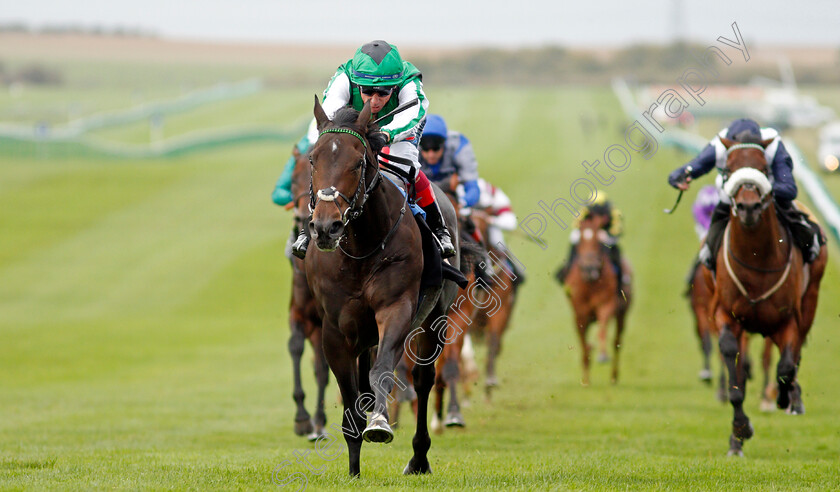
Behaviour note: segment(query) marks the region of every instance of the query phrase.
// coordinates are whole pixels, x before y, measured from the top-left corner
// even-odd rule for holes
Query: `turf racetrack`
[[[608,366],[594,365],[591,388],[580,387],[580,352],[567,301],[551,275],[566,254],[568,232],[550,222],[545,250],[517,235],[509,241],[528,272],[497,369],[502,383],[491,406],[477,396],[464,413],[468,428],[434,437],[430,457],[433,475],[404,477],[400,474],[410,455],[412,423],[405,419],[391,445],[363,445],[361,479],[348,479],[346,452],[329,462],[309,453],[314,447],[292,433],[293,412],[288,335],[289,262],[282,255],[291,215],[270,203],[270,193],[292,144],[238,147],[158,161],[64,160],[2,158],[0,176],[0,489],[269,489],[298,472],[288,491],[305,482],[310,490],[621,489],[831,489],[840,484],[840,425],[840,372],[837,367],[840,290],[836,247],[825,277],[816,322],[804,352],[800,376],[807,413],[797,417],[758,413],[759,385],[750,383],[745,407],[756,429],[755,437],[745,444],[745,459],[726,458],[732,411],[696,378],[701,358],[683,291],[683,278],[697,246],[689,214],[695,186],[672,217],[662,214],[677,194],[666,185],[665,175],[688,157],[662,147],[650,161],[633,152],[631,165],[606,190],[626,217],[624,251],[635,267],[635,303],[629,316],[619,385],[610,386]],[[537,202],[569,197],[569,184],[585,175],[580,161],[600,159],[608,145],[623,143],[624,120],[609,89],[473,89],[428,87],[433,109],[472,139],[484,176],[507,191],[520,218],[539,210]],[[283,91],[276,123],[289,125],[311,110],[311,91]],[[266,117],[258,104],[228,102],[217,112],[202,110],[200,123],[214,126],[231,117],[246,122],[248,107]],[[337,386],[332,380],[327,395],[329,424],[338,422]],[[307,347],[304,375],[310,408],[315,389]],[[581,131],[581,114],[601,116],[605,124]]]

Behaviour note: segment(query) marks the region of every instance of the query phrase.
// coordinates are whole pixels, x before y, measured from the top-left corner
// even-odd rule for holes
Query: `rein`
[[[762,295],[754,299],[750,297],[745,288],[733,270],[729,258],[731,253],[730,236],[730,224],[727,224],[724,235],[724,261],[727,272],[742,295],[753,305],[757,304],[765,300],[778,291],[787,279],[789,275],[792,263],[793,253],[793,244],[791,243],[789,247],[789,253],[784,272],[777,283]],[[754,268],[750,267],[739,260],[732,254],[733,258],[746,267],[757,271],[761,271]]]

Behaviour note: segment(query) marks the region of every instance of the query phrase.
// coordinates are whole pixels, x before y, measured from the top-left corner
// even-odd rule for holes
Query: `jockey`
[[[463,196],[458,196],[462,207],[471,207],[478,202],[480,193],[478,182],[478,163],[470,141],[461,133],[447,129],[447,125],[441,116],[434,114],[428,114],[420,143],[420,162],[422,171],[434,182],[440,182],[449,178],[456,173],[463,188]]]
[[[438,241],[443,258],[455,256],[455,249],[427,178],[420,170],[417,146],[429,103],[422,88],[422,75],[411,63],[403,61],[396,47],[382,40],[375,40],[359,48],[351,59],[339,67],[326,88],[322,105],[327,117],[332,118],[339,109],[348,105],[360,111],[369,101],[373,117],[386,114],[402,104],[418,98],[419,104],[381,121],[381,132],[390,146],[389,153],[395,159],[388,162],[414,178],[417,202],[426,214],[426,220]],[[292,247],[293,254],[301,258],[305,256],[310,238],[304,227]],[[318,132],[313,118],[306,137],[307,148],[317,140]],[[275,196],[282,200],[291,194],[275,191]],[[290,190],[290,184],[278,181],[277,187]],[[287,165],[294,164],[293,158]]]
[[[487,239],[488,245],[496,247],[507,255],[509,251],[504,239],[503,231],[510,231],[516,229],[518,223],[517,218],[512,209],[509,197],[500,189],[481,178],[477,178],[476,183],[480,192],[474,208],[484,210],[489,217],[487,232]],[[516,262],[508,260],[507,262],[516,278],[515,285],[523,283],[525,278],[524,273],[518,266]],[[465,200],[468,204],[466,197],[468,192],[464,191]],[[467,209],[461,209],[463,213]]]
[[[560,283],[564,283],[576,255],[576,246],[580,239],[579,225],[581,220],[591,216],[599,216],[608,218],[602,228],[606,233],[600,242],[607,247],[609,259],[619,279],[618,286],[620,290],[623,284],[629,283],[629,277],[623,274],[621,263],[621,253],[618,244],[618,239],[623,232],[623,215],[609,200],[605,192],[599,190],[591,204],[581,210],[575,222],[575,226],[570,235],[570,250],[566,262],[556,273],[556,277]]]
[[[713,212],[720,200],[718,191],[714,185],[706,185],[698,191],[692,209],[695,222],[695,232],[700,240],[704,239],[709,229]]]
[[[720,138],[725,138],[739,142],[756,143],[766,140],[772,141],[764,150],[769,169],[769,178],[778,215],[783,222],[790,228],[794,242],[802,250],[804,262],[811,263],[819,254],[822,241],[818,226],[809,222],[805,214],[799,211],[793,202],[797,195],[797,186],[792,173],[793,162],[776,130],[769,128],[760,128],[756,122],[750,119],[737,119],[713,138],[697,157],[685,165],[673,171],[667,179],[671,186],[683,190],[688,189],[690,181],[706,174],[716,167],[720,173],[726,169],[727,151]],[[730,199],[723,190],[723,175],[719,174],[716,184],[721,202],[715,207],[704,245],[699,254],[700,261],[710,270],[715,271],[716,258],[731,211]]]

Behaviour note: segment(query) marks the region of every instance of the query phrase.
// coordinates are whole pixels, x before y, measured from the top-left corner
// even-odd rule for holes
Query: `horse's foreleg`
[[[465,423],[460,411],[460,407],[457,392],[457,388],[460,377],[460,371],[459,364],[460,352],[454,343],[446,347],[449,348],[449,355],[442,368],[441,379],[445,382],[449,389],[449,395],[450,399],[444,424],[447,427],[464,427]]]
[[[792,414],[800,414],[805,412],[801,400],[801,391],[796,380],[800,347],[795,319],[791,321],[787,326],[772,336],[774,341],[780,350],[780,359],[777,365],[777,377],[778,389],[777,404],[778,408],[787,410]]]
[[[741,336],[741,328],[736,326],[734,334],[730,324],[724,324],[721,332],[719,344],[721,353],[723,357],[729,373],[729,398],[734,412],[729,454],[739,456],[743,455],[742,447],[743,441],[753,436],[753,429],[749,419],[742,408],[745,396],[745,388],[746,380],[742,354],[744,353],[746,337]]]
[[[429,394],[435,379],[435,369],[434,360],[443,349],[443,345],[436,333],[429,330],[428,323],[423,328],[423,332],[414,338],[418,341],[415,363],[413,370],[414,384],[418,397],[418,406],[416,431],[412,441],[414,454],[404,469],[404,474],[417,474],[432,473],[428,460],[427,454],[431,444],[431,439],[427,428],[428,416],[428,404]],[[430,318],[438,311],[434,310]]]
[[[619,367],[619,356],[621,345],[623,332],[625,327],[625,323],[626,311],[621,310],[617,313],[616,320],[616,332],[614,340],[614,357],[613,362],[611,382],[615,385],[618,381]]]
[[[313,420],[315,428],[313,433],[309,435],[310,440],[316,440],[324,434],[324,429],[326,425],[326,416],[324,406],[325,392],[329,379],[329,368],[324,353],[320,326],[314,326],[311,332],[310,340],[315,356],[314,366],[316,379],[318,386],[317,406]]]
[[[773,342],[771,338],[765,339],[764,349],[762,355],[762,371],[763,375],[762,398],[760,404],[760,409],[764,412],[771,412],[775,410],[776,404],[774,401],[776,397],[777,387],[775,382],[770,380],[770,367],[772,360],[772,356]]]
[[[393,433],[388,420],[388,400],[394,386],[397,382],[394,372],[395,368],[403,354],[406,336],[409,331],[415,305],[407,300],[402,300],[380,309],[375,313],[376,321],[379,332],[379,342],[376,361],[368,373],[361,372],[363,378],[367,376],[374,400],[370,421],[364,431],[363,436],[366,441],[373,442],[388,443],[393,440]]]
[[[304,350],[305,340],[304,328],[299,316],[293,306],[290,313],[290,337],[288,343],[288,349],[292,360],[294,389],[293,390],[293,398],[297,407],[295,418],[294,431],[296,435],[303,436],[313,432],[313,427],[310,416],[304,405],[305,393],[302,386],[301,377],[301,361]]]
[[[590,382],[590,352],[589,347],[586,341],[586,333],[589,322],[588,316],[580,314],[576,316],[576,326],[579,338],[582,355],[582,359],[583,373],[581,383],[584,386],[589,386]]]
[[[343,433],[348,447],[349,461],[349,475],[354,476],[360,476],[360,453],[362,442],[362,429],[364,429],[365,421],[364,409],[359,394],[359,375],[357,361],[352,351],[352,347],[348,346],[343,335],[335,328],[329,327],[325,324],[322,331],[324,352],[328,363],[336,378],[341,394],[344,409],[341,429],[336,429]]]

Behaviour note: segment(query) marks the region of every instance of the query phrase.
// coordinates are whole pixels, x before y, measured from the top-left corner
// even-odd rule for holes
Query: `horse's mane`
[[[374,153],[378,153],[386,144],[384,137],[379,131],[379,126],[371,122],[364,128],[360,128],[356,125],[356,121],[359,115],[359,111],[350,106],[345,106],[336,112],[331,121],[332,125],[339,127],[350,128],[364,134],[368,141]]]

